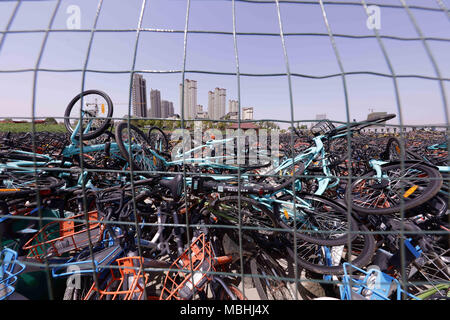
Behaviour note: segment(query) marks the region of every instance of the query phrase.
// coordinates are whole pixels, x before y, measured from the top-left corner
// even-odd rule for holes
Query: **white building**
[[[184,119],[194,119],[196,114],[197,98],[197,81],[193,80],[185,79],[184,84]],[[182,116],[183,100],[183,87],[180,83],[180,111]]]
[[[216,87],[214,91],[215,92],[209,91],[208,94],[208,113],[211,120],[218,120],[225,116],[226,112],[226,89]]]
[[[217,119],[220,119],[225,116],[226,112],[226,89],[220,88],[215,88],[214,95],[215,93],[214,103],[215,107],[214,108],[217,113],[216,114]]]
[[[380,133],[384,134],[385,133],[400,133],[401,129],[400,126],[386,126],[386,122],[382,123],[367,127],[362,130],[362,132],[367,132]],[[387,115],[387,112],[372,112],[368,114],[367,119],[368,121],[371,120],[382,117]],[[402,132],[408,132],[413,130],[413,128],[412,127],[404,126],[402,130],[404,131]],[[398,123],[392,123],[392,121],[396,121],[394,119],[390,121],[392,125],[396,124]]]
[[[196,116],[196,119],[208,119],[208,112],[198,112]]]
[[[228,116],[229,120],[238,120],[238,112],[228,112],[226,116]]]
[[[229,100],[229,108],[228,112],[231,113],[237,113],[239,108],[238,107],[238,101],[234,100]]]
[[[253,107],[246,107],[248,108],[243,108],[242,115],[242,120],[253,120],[254,112]]]
[[[326,116],[327,118],[326,114],[317,114],[316,116],[316,120],[323,120],[327,119]]]

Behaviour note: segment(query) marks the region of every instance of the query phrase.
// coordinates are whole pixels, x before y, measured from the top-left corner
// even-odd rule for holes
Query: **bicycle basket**
[[[85,222],[84,214],[79,214],[66,219],[63,221],[54,221],[47,224],[23,246],[23,250],[30,250],[26,258],[34,258],[41,262],[44,257],[50,257],[61,256],[65,253],[76,250],[81,250],[89,245],[89,236],[93,245],[101,239],[103,226],[98,221],[98,215],[97,211],[92,211],[88,213],[88,220],[93,222]]]
[[[206,273],[215,270],[213,266],[213,257],[210,243],[205,241],[205,235],[203,234],[194,239],[190,247],[190,253],[188,248],[171,266],[170,269],[177,269],[183,271],[169,271],[166,276],[160,298],[162,300],[186,300],[192,298],[195,292],[202,291],[206,282],[211,280],[211,276]],[[190,267],[192,260],[192,268]]]
[[[313,126],[312,126],[310,130],[313,135],[315,136],[328,134],[329,133],[335,129],[335,126],[328,120],[321,120]]]
[[[391,296],[397,300],[402,300],[402,294],[406,295],[411,299],[420,300],[419,298],[403,290],[398,280],[374,268],[365,271],[348,263],[344,263],[343,266],[344,273],[343,280],[343,284],[339,286],[342,301],[343,300],[390,300]],[[352,272],[357,271],[364,275],[361,277],[357,275],[349,275],[347,271],[353,268]],[[391,294],[396,290],[396,296]]]
[[[18,261],[17,256],[17,252],[8,248],[4,248],[0,254],[0,261],[1,265],[0,270],[0,300],[4,300],[12,294],[14,293],[15,289],[14,285],[17,280],[17,275],[21,273],[25,268],[23,264]]]
[[[94,293],[98,293],[97,299],[102,300],[113,300],[117,299],[124,300],[142,300],[144,296],[144,291],[148,281],[148,275],[142,272],[140,268],[143,262],[142,257],[136,256],[132,257],[125,257],[116,260],[119,268],[119,273],[117,273],[117,269],[111,269],[111,278],[106,283],[103,289],[97,288],[95,281],[84,298],[84,300],[88,300],[93,297]]]

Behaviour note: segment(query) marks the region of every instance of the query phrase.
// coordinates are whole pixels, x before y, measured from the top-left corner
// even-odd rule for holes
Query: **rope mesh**
[[[32,75],[21,89],[26,97],[31,91],[30,113],[8,110],[7,101],[2,101],[1,117],[31,121],[32,150],[37,149],[41,132],[36,121],[50,117],[62,122],[66,117],[61,110],[54,113],[49,109],[43,113],[38,106],[39,97],[53,90],[46,87],[49,77],[71,80],[81,74],[81,89],[66,87],[67,91],[78,94],[92,88],[93,83],[101,90],[101,85],[121,79],[127,83],[127,90],[119,86],[118,91],[128,94],[128,102],[114,101],[114,105],[123,106],[124,118],[117,114],[109,118],[113,121],[126,121],[126,133],[131,134],[133,123],[133,75],[139,74],[152,79],[152,85],[160,79],[169,79],[177,85],[181,83],[181,93],[185,90],[185,79],[197,77],[203,81],[234,83],[238,108],[237,119],[218,119],[213,121],[215,125],[237,124],[237,129],[248,123],[276,123],[285,127],[311,126],[318,121],[303,116],[312,112],[297,106],[310,102],[311,97],[303,94],[309,87],[296,91],[302,81],[325,82],[324,91],[331,87],[342,95],[336,104],[346,108],[339,121],[333,121],[337,125],[342,124],[350,128],[354,113],[364,114],[352,88],[358,79],[392,79],[392,100],[398,120],[398,124],[388,123],[385,128],[397,128],[401,142],[409,137],[404,128],[422,128],[428,123],[409,125],[405,117],[413,111],[406,104],[411,100],[402,93],[403,81],[420,81],[434,84],[438,89],[431,102],[441,104],[428,112],[438,112],[440,106],[444,120],[433,127],[444,129],[442,137],[446,139],[449,122],[446,89],[450,80],[447,65],[440,66],[442,54],[448,53],[448,32],[426,33],[432,28],[423,26],[423,13],[429,19],[436,17],[450,19],[449,11],[444,1],[428,2],[424,5],[416,5],[417,1],[321,1],[288,1],[228,0],[216,1],[226,4],[229,11],[220,13],[228,17],[228,30],[201,30],[198,9],[211,1],[179,1],[167,2],[169,12],[172,6],[185,6],[183,21],[164,16],[169,22],[160,28],[151,24],[151,18],[159,13],[152,8],[161,8],[161,1],[133,1],[136,16],[132,22],[116,21],[118,28],[105,22],[105,16],[116,2],[108,0],[99,0],[95,6],[91,3],[84,8],[81,3],[83,20],[82,27],[71,29],[60,27],[70,1],[23,1],[0,2],[3,20],[0,38],[0,78],[4,82],[13,77]],[[239,237],[237,241],[239,265],[237,272],[210,270],[207,274],[241,279],[242,294],[251,296],[245,279],[264,278],[293,283],[294,289],[300,283],[341,284],[336,276],[308,278],[301,275],[302,270],[295,253],[293,274],[275,276],[245,272],[245,230],[261,230],[260,226],[243,226],[241,182],[243,174],[239,171],[227,175],[235,175],[238,180],[238,226],[192,222],[186,213],[182,221],[171,223],[145,221],[145,216],[140,216],[136,200],[139,181],[135,177],[149,172],[135,167],[130,143],[127,173],[132,206],[136,216],[134,221],[113,221],[89,219],[90,194],[84,183],[80,185],[83,219],[44,216],[42,194],[36,194],[37,216],[7,216],[12,221],[38,221],[39,230],[51,222],[93,223],[134,228],[138,239],[136,255],[143,256],[145,249],[141,247],[142,230],[146,227],[180,227],[185,230],[187,244],[191,244],[196,229],[204,227],[210,230],[235,229]],[[251,82],[260,80],[284,82],[286,96],[282,102],[290,107],[276,118],[261,117],[257,120],[242,119],[242,106],[250,103],[246,90]],[[342,29],[336,15],[347,10],[359,10],[371,18],[370,6],[377,6],[385,16],[402,13],[408,20],[414,34],[388,33],[392,30],[374,28],[367,34],[350,34],[334,31]],[[304,72],[298,67],[302,62],[302,46],[298,52],[290,49],[298,39],[306,41],[318,39],[329,39],[330,56],[336,63],[332,72],[324,74]],[[401,276],[400,281],[404,290],[423,283],[408,280],[404,240],[410,235],[448,235],[448,230],[406,230],[401,223],[401,230],[347,230],[347,250],[352,253],[353,235],[400,235]],[[192,49],[198,42],[195,37],[202,37],[230,45],[230,60],[222,62],[230,69],[214,68],[205,60],[206,67],[191,68]],[[253,39],[269,39],[271,45],[280,40],[281,56],[272,63],[285,69],[277,71],[269,66],[261,65],[261,73],[248,69],[243,61],[250,59],[241,53],[249,48],[245,43]],[[54,67],[45,55],[55,49],[51,41],[64,38],[85,39],[85,52],[78,65]],[[391,43],[421,44],[431,67],[431,73],[415,72],[413,67],[405,72],[404,65],[397,67],[398,57],[393,58],[389,50]],[[384,64],[379,70],[351,69],[343,53],[369,41],[374,41]],[[167,68],[152,68],[152,63],[144,63],[147,49],[156,52],[160,49],[148,40],[169,38],[180,43],[179,61]],[[37,51],[35,60],[22,60],[23,66],[16,63],[7,64],[12,57],[7,44],[17,37],[27,36],[42,39],[37,47],[28,49]],[[117,51],[128,55],[118,66],[108,67],[108,56],[97,66],[91,61],[101,62],[95,54],[105,44],[103,34],[118,36]],[[316,9],[322,18],[320,32],[310,32],[309,26],[301,21],[286,23],[289,10],[309,10]],[[55,296],[53,270],[64,265],[44,257],[43,261],[22,260],[27,268],[36,267],[44,268],[49,299],[61,299]],[[44,169],[49,172],[84,174],[123,174],[124,170],[93,168],[80,156],[79,167],[69,169],[59,165]],[[272,16],[267,20],[276,23],[278,30],[270,32],[252,32],[240,28],[244,19],[258,19],[258,12],[266,14],[270,11]],[[190,178],[199,176],[220,178],[222,174],[191,172],[187,166],[188,162],[183,154],[180,173],[183,177],[183,193],[188,194],[191,186],[187,182]],[[185,95],[181,94],[179,111],[180,119],[163,119],[178,123],[180,129],[192,129],[193,120],[187,118]],[[302,249],[297,233],[283,228],[264,228],[288,236],[292,241],[294,253]],[[32,23],[23,23],[24,15],[37,6],[47,6],[50,12],[47,16],[33,17]],[[350,165],[347,176],[316,175],[317,178],[338,178],[349,186],[358,179]],[[127,266],[138,271],[163,274],[174,269],[169,267],[147,267],[141,266]],[[87,230],[89,256],[93,258],[95,247],[93,230]],[[33,153],[33,171],[38,186],[39,155]],[[191,276],[195,277],[192,247],[187,246]],[[175,177],[175,171],[155,169],[151,172],[167,177]],[[352,159],[352,136],[347,131],[347,158]],[[400,170],[405,171],[406,148],[400,144],[401,153]],[[402,199],[398,218],[404,222],[407,218],[404,199]],[[255,10],[257,16],[239,16],[240,11]],[[290,129],[289,144],[294,151],[295,133]],[[345,209],[348,222],[352,215],[352,208],[348,205]],[[242,145],[237,144],[237,160],[239,164]],[[93,271],[93,282],[100,286],[97,273]],[[89,144],[79,143],[80,155]],[[315,87],[314,95],[321,101],[319,87]],[[164,120],[156,117],[144,117],[138,120]],[[92,258],[86,260],[96,269],[96,261]],[[188,197],[184,197],[184,207],[189,209]],[[291,186],[292,194],[297,193],[294,181]],[[295,289],[294,299],[299,299],[300,291]],[[208,119],[195,119],[195,122],[208,123]],[[65,95],[54,90],[57,99]],[[116,264],[110,264],[109,269],[121,268]],[[278,174],[268,174],[266,178],[276,178]],[[77,121],[84,122],[81,111]],[[26,27],[14,27],[16,21]],[[309,178],[304,173],[296,178]],[[179,11],[172,16],[181,18]],[[1,64],[3,52],[6,62]],[[324,63],[317,57],[316,64]],[[242,134],[239,130],[237,136],[238,141]],[[298,218],[294,209],[294,222]],[[440,284],[450,284],[441,279]],[[448,177],[441,178],[447,184]],[[114,97],[115,92],[106,92]],[[250,173],[247,177],[259,175]],[[127,10],[124,15],[132,15]],[[296,155],[291,155],[293,163]]]

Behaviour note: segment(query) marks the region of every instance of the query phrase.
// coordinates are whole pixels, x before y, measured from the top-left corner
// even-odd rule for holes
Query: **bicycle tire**
[[[348,158],[348,141],[347,137],[339,137],[339,138],[327,140],[326,145],[328,156],[328,167],[332,168],[340,164]],[[321,167],[319,171],[324,171]]]
[[[299,276],[301,281],[300,280],[297,284],[297,289],[299,293],[299,294],[303,300],[311,300],[324,297],[326,296],[326,293],[324,288],[320,282],[315,282],[317,281],[310,280],[310,278],[306,276],[308,274],[307,273],[304,269],[300,274]]]
[[[66,288],[63,295],[63,300],[84,300],[85,297],[94,282],[94,280],[92,276],[88,275],[83,276],[79,274],[78,276],[80,277],[79,283],[80,287],[78,289],[77,287],[66,284]],[[97,294],[98,293],[94,291],[91,295],[92,298],[92,296]]]
[[[243,218],[241,221],[243,226],[256,227],[257,225],[253,223],[248,223],[249,220],[253,219],[263,223],[268,228],[278,228],[278,221],[272,212],[255,200],[249,198],[236,196],[227,196],[216,200],[210,205],[209,210],[223,222],[233,225],[239,225],[239,217],[227,215],[224,212],[230,205],[234,203],[238,204],[240,201],[241,210],[235,210],[243,214]],[[263,228],[252,230],[254,229],[244,229],[245,231],[256,235],[257,234],[265,236],[272,236],[277,232],[274,230],[268,230]],[[263,218],[260,220],[256,219],[256,214],[243,208],[251,208]],[[236,214],[236,212],[229,212],[232,214]]]
[[[300,256],[298,251],[297,254],[296,260],[299,266],[307,270],[318,274],[329,275],[340,275],[344,274],[343,264],[347,259],[342,260],[342,254],[346,251],[348,252],[347,244],[343,245],[344,246],[339,263],[339,265],[329,266],[323,264],[323,257],[318,257],[317,252],[322,249],[320,245],[303,242],[298,245],[296,250],[303,247],[308,250],[307,245],[310,245],[311,249],[306,252],[311,252],[309,257],[314,260],[315,263]],[[374,255],[376,247],[376,243],[372,234],[368,233],[368,228],[361,224],[360,229],[363,233],[358,234],[356,239],[351,243],[352,251],[352,255],[357,255],[356,258],[351,260],[352,265],[362,268],[368,265],[371,261]],[[292,259],[295,259],[293,250],[287,246],[287,250]],[[335,247],[340,247],[338,246],[332,246],[331,250]]]
[[[226,284],[229,290],[236,296],[237,300],[248,300],[247,297],[245,297],[242,291],[236,286],[228,283]],[[223,287],[220,287],[219,290],[218,294],[219,300],[231,300],[231,298]]]
[[[310,194],[297,194],[297,196],[312,203],[317,203],[324,204],[324,210],[331,209],[327,212],[322,212],[322,220],[324,224],[334,225],[342,221],[346,222],[346,226],[341,227],[345,233],[337,238],[332,239],[322,237],[329,235],[325,232],[316,232],[317,230],[312,231],[311,235],[305,231],[296,233],[297,238],[305,241],[323,245],[335,246],[344,244],[349,241],[348,230],[354,231],[358,231],[358,222],[350,215],[350,223],[348,223],[348,218],[347,209],[340,204],[330,199],[321,196]],[[294,229],[284,221],[282,212],[279,212],[279,224],[283,229],[290,230]],[[308,224],[311,220],[315,227],[318,227],[317,218],[319,216],[319,212],[317,212],[317,216],[314,212],[308,219]],[[286,200],[286,198],[293,198],[289,193],[278,198],[280,200]],[[350,240],[354,240],[356,233],[350,233]],[[335,216],[340,220],[332,220],[334,213],[339,214]],[[332,215],[329,217],[330,211]]]
[[[378,187],[376,180],[373,178],[376,174],[375,170],[370,170],[361,177],[357,178],[349,187],[352,189],[347,193],[345,198],[348,205],[351,205],[352,210],[364,214],[391,214],[398,213],[401,208],[401,201],[396,204],[392,203],[393,198],[386,196],[384,192],[391,192],[391,186],[397,187],[398,182],[394,185],[395,179],[385,182],[388,184],[384,187]],[[417,183],[410,187],[406,186],[403,191],[404,207],[405,211],[416,207],[426,202],[435,196],[440,190],[443,183],[442,176],[438,170],[430,166],[417,162],[408,161],[404,163],[405,173],[411,169],[416,170],[421,170],[423,174],[427,175],[430,180],[424,179],[420,176],[421,184]],[[389,207],[377,208],[372,207],[368,208],[357,204],[359,203],[363,204],[367,202],[362,197],[354,197],[354,190],[360,187],[360,191],[367,192],[361,187],[365,187],[366,181],[373,184],[366,189],[367,190],[383,190],[378,192],[379,194],[375,195],[376,199],[384,199],[385,201],[382,205]],[[387,172],[397,170],[401,170],[401,163],[395,163],[384,165],[380,168],[383,172]],[[410,197],[418,189],[423,192],[419,195],[415,194],[414,198]],[[380,200],[376,200],[375,205],[379,203]],[[375,191],[373,191],[371,197],[374,196]],[[394,192],[394,197],[399,195]],[[396,180],[398,181],[406,181],[401,179]],[[424,186],[422,185],[427,182],[429,183]],[[382,182],[387,180],[385,177]],[[412,193],[408,194],[411,189]]]
[[[153,126],[149,129],[147,134],[150,142],[153,142],[152,135],[153,134],[152,131],[154,132],[158,132],[155,134],[160,134],[162,138],[162,150],[155,149],[159,152],[163,152],[165,153],[168,151],[169,147],[169,140],[167,136],[162,129],[156,126]]]
[[[27,196],[33,194],[37,192],[50,192],[60,187],[65,183],[64,180],[51,176],[36,176],[32,174],[25,174],[17,172],[5,174],[0,175],[0,198],[16,197]],[[14,185],[10,186],[4,186],[3,181],[9,178],[8,182],[11,183],[11,180]]]
[[[394,137],[390,137],[387,143],[385,150],[380,156],[382,160],[391,161],[400,161],[401,155],[401,145],[400,140]],[[405,148],[405,159],[408,160],[423,160],[419,155],[411,151],[406,149],[406,146]]]
[[[267,264],[263,265],[257,258],[251,258],[250,263],[251,275],[259,275],[267,273],[273,273],[268,276],[264,277],[254,277],[252,278],[259,296],[261,300],[293,300],[294,298],[288,287],[287,283],[285,281],[272,278],[273,277],[281,277],[275,273],[278,271],[281,275],[280,267],[278,264],[274,264],[270,259],[263,261]]]
[[[105,121],[99,127],[94,130],[83,135],[83,140],[88,140],[93,139],[99,136],[106,131],[110,124],[113,113],[113,104],[111,99],[105,92],[98,90],[86,90],[73,98],[70,102],[66,108],[64,116],[64,123],[66,128],[68,132],[72,134],[74,130],[70,123],[70,115],[72,110],[75,105],[81,98],[83,96],[94,94],[101,96],[107,102],[108,108],[107,116]]]
[[[139,171],[143,171],[139,173],[144,176],[155,176],[151,173],[155,171],[159,171],[163,167],[161,160],[155,157],[149,150],[153,150],[150,145],[148,138],[139,128],[131,124],[130,123],[128,132],[128,121],[122,121],[116,126],[115,131],[116,142],[120,151],[121,155],[125,158],[128,163],[130,163],[130,155],[128,149],[125,144],[126,142],[126,138],[124,138],[124,133],[132,134],[134,139],[138,140],[143,153],[142,162],[137,162],[134,154],[132,152],[131,158],[133,169]]]

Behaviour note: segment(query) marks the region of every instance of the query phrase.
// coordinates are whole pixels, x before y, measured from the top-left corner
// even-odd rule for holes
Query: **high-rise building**
[[[208,114],[210,119],[215,120],[219,120],[226,115],[226,89],[220,88],[215,88],[214,92],[210,91],[208,93]]]
[[[173,102],[169,102],[169,108],[168,117],[170,117],[174,116],[174,109]]]
[[[217,111],[217,119],[220,119],[225,116],[226,112],[226,89],[220,88],[215,88],[215,108]]]
[[[160,118],[162,117],[161,110],[161,102],[160,91],[151,89],[150,95],[151,105],[151,117],[156,118]]]
[[[170,104],[171,102],[164,100],[162,100],[161,103],[161,118],[168,118],[170,115]]]
[[[229,108],[228,112],[231,113],[237,113],[238,111],[238,101],[236,100],[229,100]]]
[[[210,119],[215,119],[215,115],[214,108],[215,108],[214,103],[214,92],[210,91],[208,93],[208,114]]]
[[[183,102],[184,104],[184,119],[193,119],[195,118],[197,102],[197,81],[193,80],[185,79],[184,81],[184,102],[183,99],[183,85],[180,84],[180,116],[183,116]]]
[[[243,108],[242,115],[242,120],[253,120],[253,107],[246,107],[248,108]]]
[[[138,117],[147,117],[147,111],[146,88],[146,81],[142,75],[135,73],[133,76],[132,94],[132,98],[133,106],[132,105],[133,112],[133,116]]]

